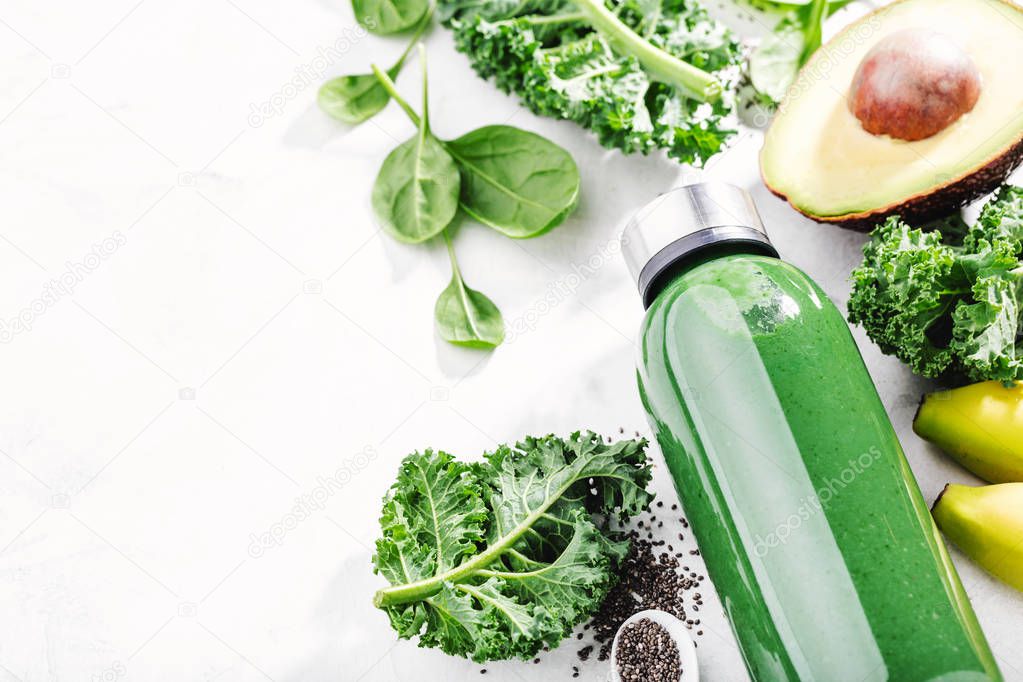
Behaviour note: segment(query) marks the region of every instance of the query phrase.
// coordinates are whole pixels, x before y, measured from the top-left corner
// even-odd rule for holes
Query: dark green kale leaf
[[[1023,188],[1004,185],[984,207],[976,224],[965,230],[958,227],[962,221],[951,221],[952,234],[911,228],[895,216],[876,228],[864,250],[864,262],[852,273],[853,287],[848,309],[850,322],[862,324],[869,337],[886,353],[895,355],[922,376],[958,380],[1023,380],[1023,263]]]
[[[989,243],[1005,240],[1018,254],[1023,244],[1023,186],[1003,185],[995,193],[991,200],[983,207],[977,222],[964,239],[964,247],[968,250],[976,250],[978,241],[985,240]]]
[[[720,150],[734,134],[732,86],[737,75],[740,48],[730,33],[692,0],[625,0],[605,6],[603,0],[526,0],[522,2],[441,0],[439,14],[453,31],[457,49],[467,54],[474,69],[482,78],[492,78],[500,89],[518,96],[536,114],[573,121],[594,132],[604,147],[645,154],[661,148],[680,162],[700,165]]]
[[[430,451],[408,455],[402,462],[397,479],[385,497],[374,567],[392,585],[376,593],[373,603],[386,611],[400,638],[419,636],[419,644],[478,661],[533,657],[544,645],[554,647],[596,609],[615,581],[614,570],[625,555],[629,544],[608,529],[608,517],[626,518],[647,508],[652,496],[645,490],[651,476],[643,439],[608,443],[593,433],[575,434],[565,440],[556,437],[528,438],[514,447],[501,446],[477,464],[462,464],[446,453]]]

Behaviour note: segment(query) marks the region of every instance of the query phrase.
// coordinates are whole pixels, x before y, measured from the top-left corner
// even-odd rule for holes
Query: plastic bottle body
[[[641,337],[640,390],[655,433],[752,677],[756,680],[958,680],[1001,680],[994,660],[843,317],[818,286],[796,268],[768,256],[731,254],[694,264],[668,283],[647,311]]]

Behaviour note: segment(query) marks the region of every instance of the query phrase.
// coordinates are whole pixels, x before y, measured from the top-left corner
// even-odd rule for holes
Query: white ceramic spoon
[[[610,653],[612,682],[621,682],[616,662],[619,639],[622,632],[628,625],[644,618],[648,619],[660,625],[667,631],[674,641],[679,651],[682,673],[678,682],[699,682],[699,673],[694,643],[685,625],[682,621],[670,614],[659,610],[644,610],[633,615],[624,622],[615,635]]]

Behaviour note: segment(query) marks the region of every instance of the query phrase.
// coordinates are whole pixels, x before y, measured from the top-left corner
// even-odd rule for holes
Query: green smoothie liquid
[[[842,315],[819,288],[799,270],[779,260],[759,255],[732,254],[703,260],[671,280],[650,307],[644,322],[639,377],[643,400],[712,578],[739,642],[749,672],[755,680],[815,680],[826,682],[1001,680],[1001,676]]]

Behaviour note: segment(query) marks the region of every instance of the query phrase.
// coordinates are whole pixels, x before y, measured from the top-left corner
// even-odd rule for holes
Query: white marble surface
[[[479,666],[399,642],[368,597],[383,581],[368,570],[380,499],[403,453],[429,445],[468,455],[527,433],[646,428],[633,380],[633,339],[642,312],[621,260],[607,250],[623,221],[639,204],[689,177],[673,162],[608,153],[572,124],[537,118],[475,76],[439,27],[428,37],[435,131],[449,137],[486,123],[508,122],[545,134],[571,151],[583,171],[582,205],[564,225],[541,239],[516,243],[477,225],[466,225],[455,241],[467,280],[529,328],[490,356],[449,347],[434,337],[431,306],[449,276],[442,248],[402,246],[381,235],[369,210],[370,183],[385,153],[412,130],[396,106],[357,130],[335,125],[314,108],[315,88],[324,77],[392,60],[401,42],[360,36],[345,0],[142,0],[42,3],[6,0],[0,7],[0,320],[26,319],[0,349],[0,614],[0,680],[478,680]],[[783,255],[810,273],[842,305],[863,237],[801,219],[763,189],[754,170],[758,134],[749,132],[708,174],[750,188]],[[928,501],[948,481],[970,477],[912,435],[908,424],[924,384],[856,334]],[[962,577],[1007,678],[1023,679],[1019,633],[1023,599],[954,553]],[[720,611],[710,603],[698,652],[707,681],[742,679],[741,662]],[[569,679],[575,648],[567,645],[537,665],[491,664],[487,680]],[[598,266],[546,308],[539,303],[593,257]],[[292,507],[315,496],[324,503],[298,520]],[[279,543],[260,549],[251,539],[277,528]],[[604,679],[605,667],[591,662],[581,679]],[[660,470],[655,485],[665,500],[674,495]],[[416,78],[405,76],[399,86],[416,96]],[[345,485],[319,489],[333,475]],[[343,54],[324,52],[342,40]]]

